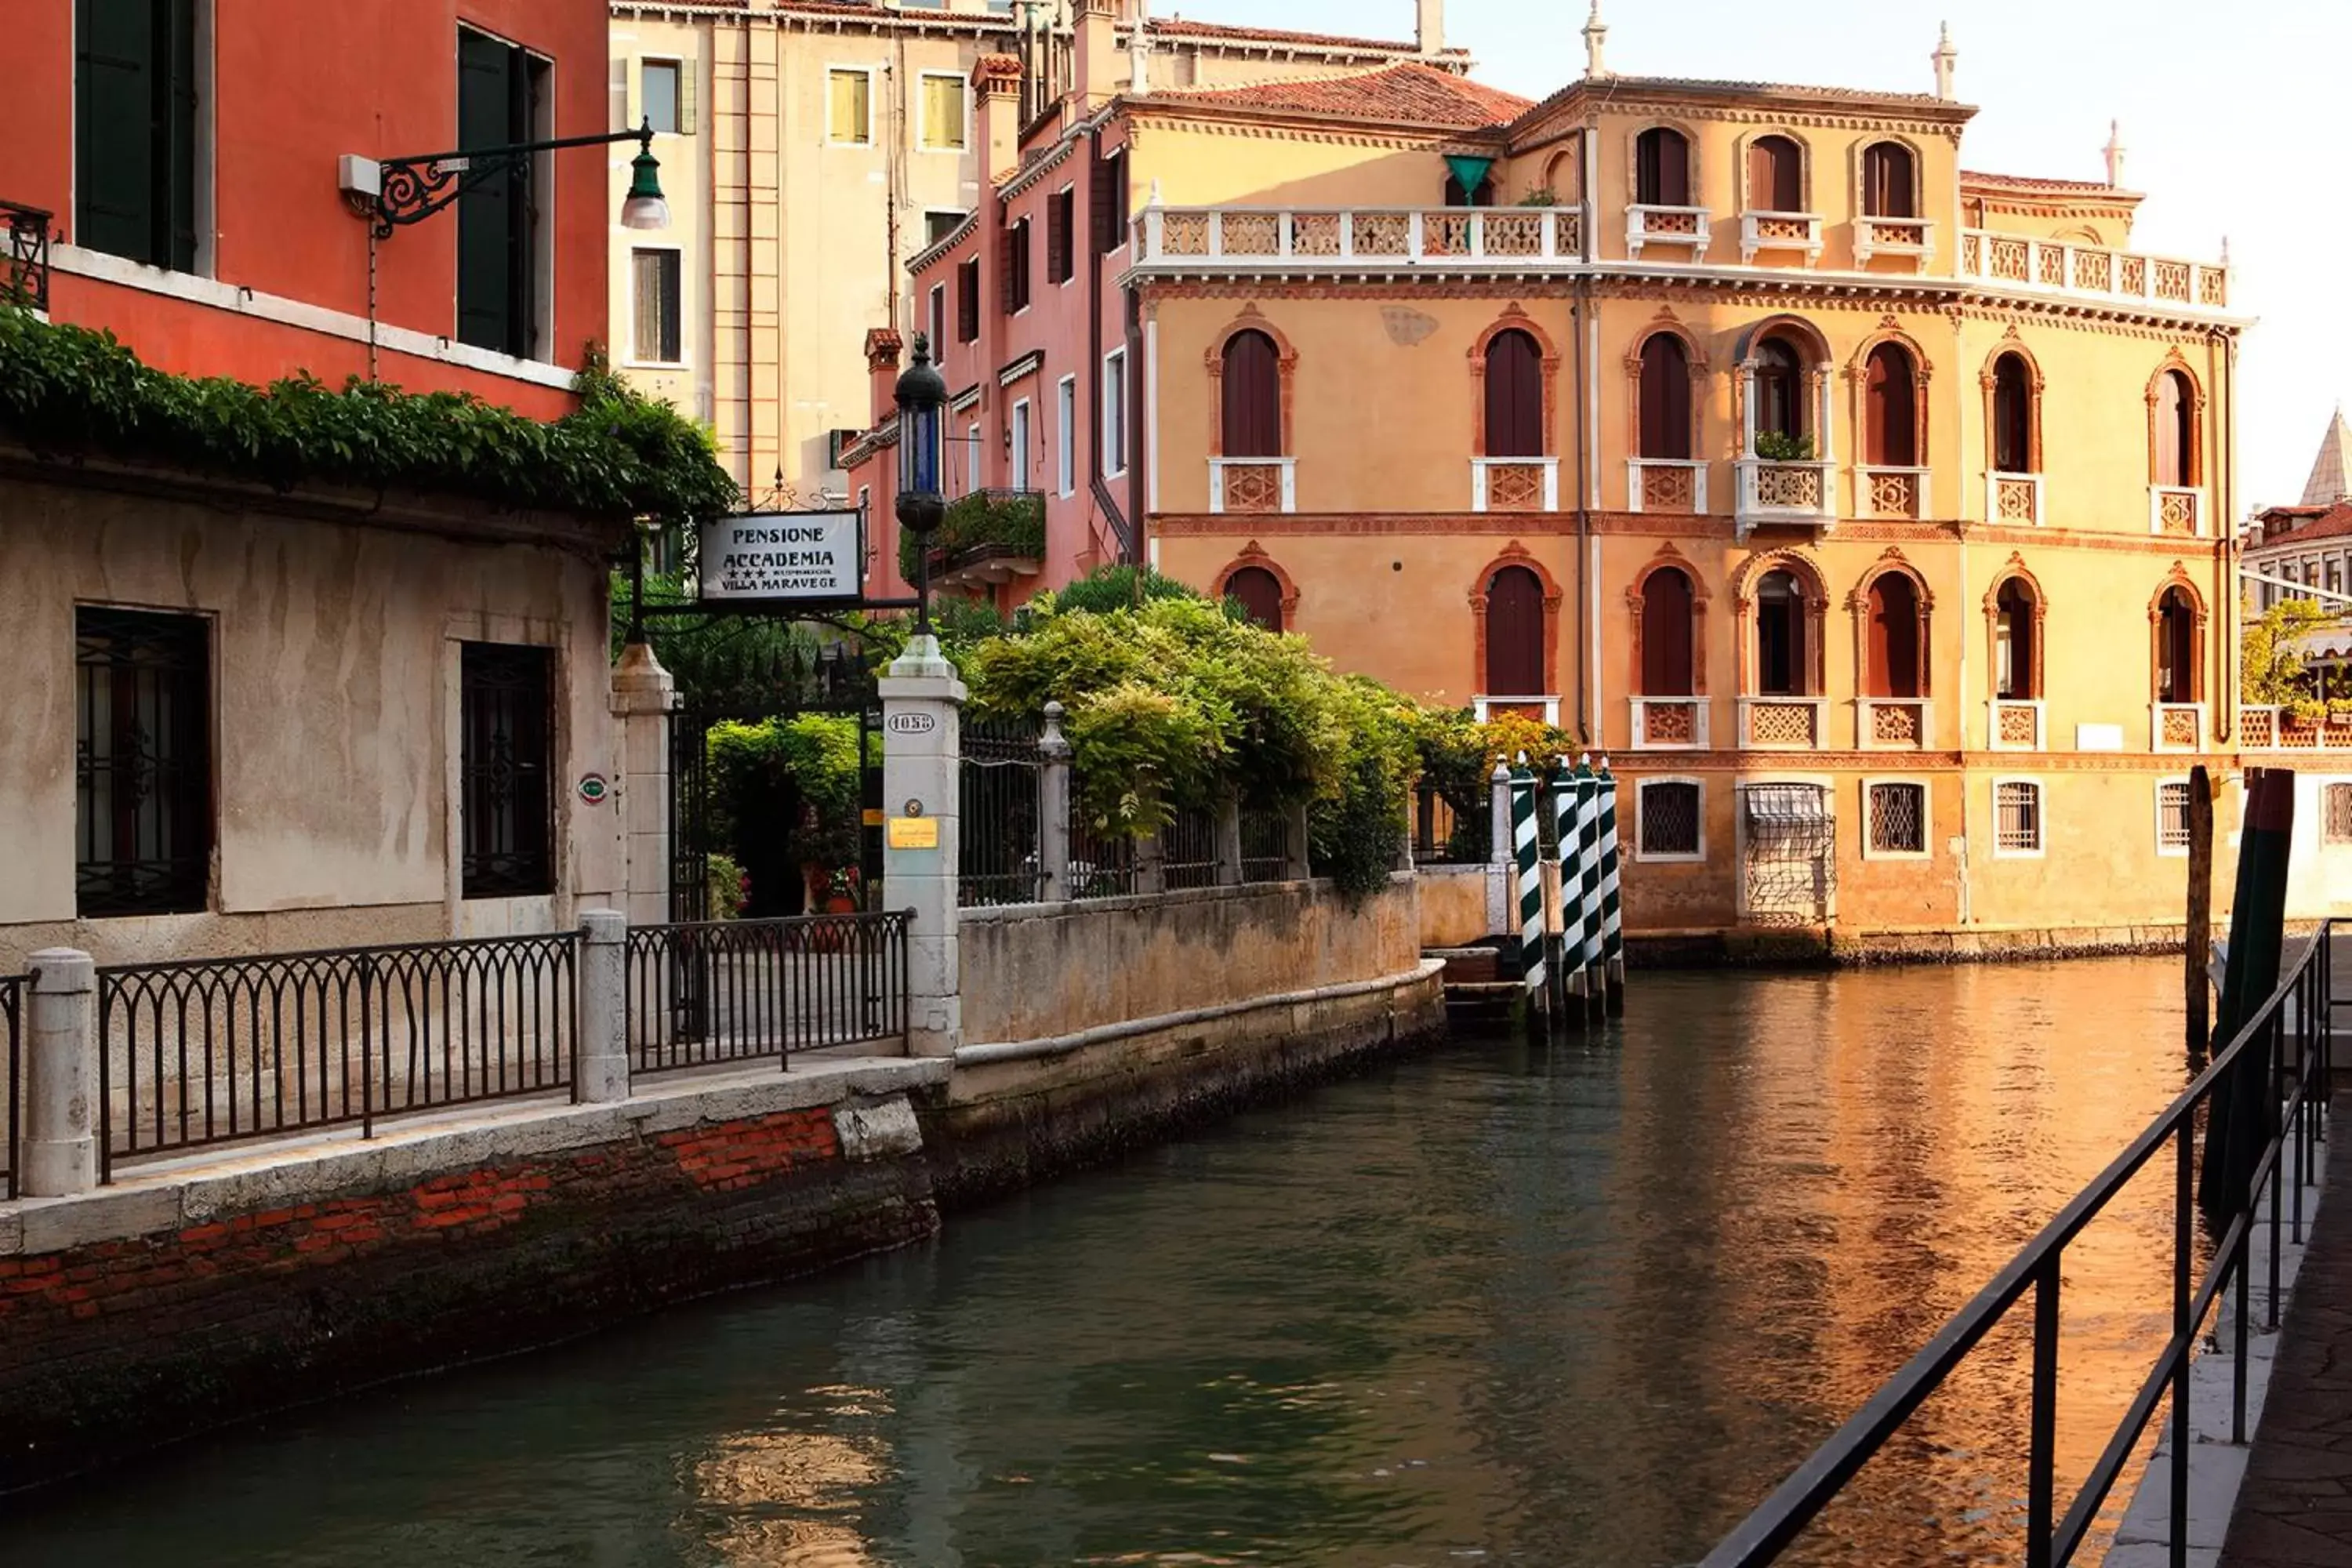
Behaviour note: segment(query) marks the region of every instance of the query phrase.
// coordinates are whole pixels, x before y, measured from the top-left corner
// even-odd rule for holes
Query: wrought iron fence
[[[1035,727],[1024,721],[965,721],[962,725],[960,811],[959,897],[963,907],[1037,902],[1043,898],[1039,783],[1043,760]]]
[[[1413,856],[1417,864],[1484,864],[1492,858],[1492,810],[1460,811],[1432,784],[1424,782],[1416,790],[1413,821]]]
[[[567,1088],[573,1079],[578,932],[566,932],[101,968],[98,972],[101,1182],[118,1158],[352,1122],[371,1135],[379,1116]]]
[[[1160,836],[1162,885],[1168,891],[1216,886],[1218,879],[1216,813],[1204,807],[1179,807]]]
[[[1277,809],[1244,810],[1241,818],[1241,879],[1244,884],[1285,881],[1289,876],[1289,814]]]
[[[0,1073],[5,1073],[6,1112],[5,1148],[0,1148],[0,1158],[5,1158],[5,1165],[0,1167],[0,1194],[11,1200],[18,1196],[20,1131],[22,1126],[21,1087],[25,1051],[21,1042],[26,995],[29,988],[26,977],[0,975]]]
[[[1136,840],[1127,834],[1098,826],[1074,799],[1069,816],[1069,895],[1073,900],[1129,896],[1137,892]]]
[[[2034,1568],[2070,1563],[2162,1403],[2169,1398],[2167,1467],[2172,1563],[2187,1559],[2192,1354],[2225,1289],[2232,1293],[2231,1441],[2245,1443],[2252,1237],[2257,1225],[2268,1225],[2268,1323],[2279,1320],[2281,1243],[2303,1239],[2305,1188],[2314,1184],[2331,1067],[2331,922],[2307,945],[2269,997],[2181,1094],[1809,1459],[1703,1560],[1701,1568],[1759,1568],[1778,1559],[2020,1302],[2032,1296],[2031,1390],[2026,1408],[2027,1481],[2024,1562]],[[2067,1247],[2168,1146],[2172,1158],[2171,1332],[2062,1517],[2056,1489],[2061,1293],[2068,1264]],[[2221,1229],[2201,1278],[2191,1288],[2198,1245],[2196,1130],[2204,1121],[2212,1158],[2212,1125],[2231,1095],[2255,1095],[2264,1142],[2247,1178],[2243,1205],[2211,1219]],[[2296,1190],[2289,1217],[2283,1198],[2289,1182]]]
[[[625,995],[628,1048],[633,1070],[641,1072],[772,1058],[788,1068],[792,1051],[908,1037],[907,912],[890,911],[724,922],[698,922],[633,927],[627,936]]]

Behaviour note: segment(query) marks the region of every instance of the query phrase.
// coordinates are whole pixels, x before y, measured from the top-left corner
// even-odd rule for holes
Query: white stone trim
[[[2043,779],[2038,775],[1996,774],[1989,780],[1992,805],[1990,842],[1992,858],[1998,859],[2034,859],[2045,857],[2050,832],[2048,792]],[[2032,849],[2005,848],[2000,842],[2000,804],[2001,787],[2009,784],[2030,785],[2035,792],[2036,844]]]
[[[1927,776],[1910,774],[1864,774],[1860,780],[1859,816],[1861,828],[1859,852],[1864,860],[1925,861],[1934,858],[1933,783]],[[1918,790],[1920,805],[1920,850],[1882,850],[1873,847],[1873,819],[1872,804],[1874,787],[1881,784],[1898,785]]]
[[[2187,775],[2166,775],[2156,780],[2152,804],[2154,807],[2153,839],[2156,856],[2166,858],[2185,858],[2189,854],[2189,845],[2168,846],[2164,838],[2164,798],[2167,788],[2178,786],[2183,793],[2185,805],[2189,800],[2193,779]]]
[[[1630,840],[1631,858],[1646,864],[1702,864],[1706,858],[1706,782],[1697,775],[1655,775],[1633,779],[1635,811]],[[1651,787],[1664,784],[1689,785],[1697,791],[1696,831],[1696,849],[1692,852],[1652,853],[1643,848],[1642,815],[1647,810],[1644,795]]]

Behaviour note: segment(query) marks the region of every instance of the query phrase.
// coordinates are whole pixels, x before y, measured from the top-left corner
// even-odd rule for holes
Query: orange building
[[[2116,932],[2179,920],[2189,767],[2234,747],[2233,359],[2227,265],[2137,253],[2118,142],[2099,182],[1968,173],[1948,40],[1934,53],[1934,92],[1883,92],[1614,75],[1596,16],[1585,78],[1534,104],[1412,62],[1322,80],[1083,93],[996,158],[999,196],[971,242],[925,254],[912,292],[942,286],[990,322],[1017,296],[1019,325],[957,337],[1006,347],[964,374],[980,484],[1020,484],[1036,452],[1006,453],[1014,380],[1118,370],[1081,419],[1127,434],[1112,482],[1162,571],[1239,599],[1338,662],[1436,700],[1539,714],[1587,737],[1628,779],[1628,921],[1649,932],[1796,924],[1874,931],[2020,928]],[[1021,218],[1076,159],[1124,176],[1118,293],[1099,307],[997,287],[1053,229]],[[1108,16],[1081,14],[1080,82],[1093,33],[1108,40]],[[887,463],[861,471],[887,515]],[[1087,559],[1055,547],[1047,582]]]

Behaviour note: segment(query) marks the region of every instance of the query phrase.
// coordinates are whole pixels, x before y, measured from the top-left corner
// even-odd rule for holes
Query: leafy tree
[[[2296,643],[2302,634],[2329,619],[2327,613],[2311,600],[2293,596],[2283,599],[2246,626],[2241,637],[2241,681],[2244,702],[2256,706],[2279,706],[2298,722],[2316,723],[2326,717],[2326,707],[2310,689],[2305,658]]]

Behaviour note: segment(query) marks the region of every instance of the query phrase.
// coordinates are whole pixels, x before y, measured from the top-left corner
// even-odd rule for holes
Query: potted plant
[[[1801,462],[1812,460],[1814,454],[1813,441],[1810,436],[1790,436],[1778,431],[1763,430],[1757,433],[1755,443],[1756,453],[1759,458],[1769,462]]]
[[[862,907],[861,872],[855,865],[841,867],[832,871],[828,879],[823,909],[827,914],[845,914],[857,912]]]

